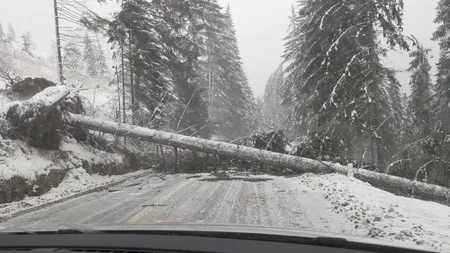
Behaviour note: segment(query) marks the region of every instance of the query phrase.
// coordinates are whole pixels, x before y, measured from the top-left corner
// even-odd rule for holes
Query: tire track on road
[[[232,214],[232,211],[236,204],[238,200],[239,193],[242,186],[242,181],[221,181],[220,183],[227,189],[225,193],[222,197],[219,205],[216,205],[214,209],[210,213],[210,215],[207,220],[211,223],[225,224],[228,223],[230,218]]]
[[[197,179],[183,179],[171,185],[167,188],[162,189],[157,195],[152,198],[147,199],[146,201],[142,203],[142,206],[147,205],[153,205],[153,207],[144,207],[131,217],[127,222],[133,224],[143,224],[150,223],[159,222],[158,215],[161,215],[161,212],[169,213],[173,210],[168,210],[169,206],[173,204],[172,199],[173,198],[177,199],[181,196],[180,192],[186,191],[196,183]],[[160,204],[162,206],[155,207]]]

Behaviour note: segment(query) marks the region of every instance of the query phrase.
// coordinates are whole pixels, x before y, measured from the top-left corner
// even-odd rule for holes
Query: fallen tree
[[[69,121],[88,129],[95,130],[119,136],[126,136],[136,138],[143,141],[147,141],[164,145],[212,154],[216,154],[246,160],[250,160],[279,167],[289,168],[299,172],[326,173],[332,172],[330,166],[305,158],[282,154],[228,143],[208,140],[194,137],[187,136],[161,131],[135,126],[106,121],[99,120],[92,118],[74,114],[69,114]]]
[[[427,200],[444,201],[449,201],[450,197],[450,192],[448,188],[393,176],[369,171],[361,169],[350,169],[344,166],[333,164],[325,164],[319,161],[313,160],[306,158],[288,155],[227,143],[203,139],[129,125],[99,120],[92,118],[74,114],[69,114],[69,119],[71,123],[75,123],[87,129],[95,130],[120,136],[128,136],[142,140],[174,147],[188,149],[213,154],[217,154],[247,160],[251,160],[281,168],[290,168],[297,172],[324,173],[335,172],[346,175],[351,174],[356,178],[369,183],[380,188],[386,189],[395,193],[399,193],[404,195],[422,198]]]

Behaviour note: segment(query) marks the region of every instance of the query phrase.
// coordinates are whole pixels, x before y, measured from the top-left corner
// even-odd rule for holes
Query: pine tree
[[[8,32],[6,38],[7,36],[7,41],[10,42],[12,42],[16,40],[16,37],[14,28],[11,23],[8,26]]]
[[[87,33],[85,33],[84,40],[83,63],[84,61],[85,69],[86,73],[91,76],[95,76],[98,75],[97,66],[96,56],[96,52],[94,46],[90,37]]]
[[[436,93],[433,108],[433,115],[436,126],[435,129],[449,133],[450,133],[450,110],[449,106],[450,100],[450,75],[447,73],[450,73],[450,57],[449,53],[450,43],[450,35],[449,37],[450,27],[448,26],[450,19],[450,0],[441,0],[438,2],[437,13],[437,18],[433,21],[439,25],[433,36],[433,40],[438,41],[441,51],[437,67],[437,78],[435,88]]]
[[[68,43],[64,46],[63,51],[63,60],[64,66],[70,69],[75,70],[77,71],[82,70],[82,61],[83,57],[82,53],[74,43]]]
[[[203,72],[206,74],[206,80],[205,87],[209,90],[208,98],[210,109],[210,115],[214,121],[218,123],[217,133],[226,139],[232,139],[244,136],[249,133],[254,121],[255,102],[247,79],[243,70],[238,48],[235,30],[229,7],[224,15],[216,14],[216,25],[207,35],[207,52],[205,65],[207,69]]]
[[[270,77],[266,85],[264,97],[263,104],[261,109],[265,125],[273,130],[286,130],[285,114],[284,110],[282,106],[282,93],[283,95],[282,87],[284,80],[283,76],[284,72],[281,64],[274,73]]]
[[[410,66],[407,70],[411,72],[411,79],[410,83],[411,89],[411,94],[409,100],[404,93],[401,99],[403,108],[407,108],[404,113],[404,116],[401,123],[402,127],[400,133],[401,146],[404,147],[388,169],[389,173],[395,175],[414,179],[417,169],[429,161],[424,151],[425,144],[424,138],[431,134],[431,103],[432,86],[430,73],[431,69],[428,59],[428,55],[431,50],[423,47],[414,37],[413,39],[416,49],[410,53],[411,60]]]
[[[318,143],[326,143],[330,138],[335,141],[330,150],[346,155],[357,156],[364,154],[355,154],[356,149],[370,151],[372,161],[381,168],[385,167],[389,155],[394,153],[396,140],[402,109],[398,99],[400,97],[399,84],[393,72],[382,65],[380,58],[385,52],[378,42],[377,34],[381,32],[390,47],[398,45],[404,49],[408,47],[401,33],[402,27],[402,5],[393,0],[348,1],[338,0],[307,0],[299,3],[298,13],[293,22],[294,26],[288,34],[285,53],[287,77],[285,82],[286,100],[294,106],[297,115],[309,135],[319,138]],[[322,144],[318,149],[323,150]]]
[[[416,49],[410,53],[410,57],[413,58],[407,71],[412,72],[410,84],[411,88],[410,102],[408,105],[408,113],[412,119],[412,134],[417,138],[423,138],[431,133],[431,110],[432,84],[430,72],[431,70],[431,66],[428,59],[431,49],[425,48],[414,38]]]
[[[31,34],[29,34],[31,33],[27,31],[21,36],[22,40],[22,50],[31,56],[33,55],[32,52],[33,43]]]
[[[214,1],[207,2],[203,1],[190,1],[188,6],[186,6],[187,2],[180,4],[176,4],[173,8],[177,9],[181,15],[178,15],[176,27],[180,27],[180,30],[189,31],[183,37],[173,40],[174,47],[179,49],[186,58],[178,59],[174,59],[173,70],[176,83],[176,93],[178,98],[177,107],[175,114],[175,124],[174,128],[178,131],[184,129],[183,134],[200,136],[207,139],[211,136],[213,128],[209,116],[209,110],[207,101],[208,97],[208,91],[205,84],[205,62],[200,59],[201,53],[205,46],[205,33],[213,27],[210,14],[214,13],[219,14],[219,5]]]
[[[0,20],[0,43],[2,43],[5,39],[5,34],[4,34],[2,22]]]
[[[450,57],[449,53],[450,45],[450,27],[448,26],[450,19],[450,0],[439,0],[437,8],[437,15],[434,21],[438,25],[437,29],[433,34],[433,39],[439,43],[440,51],[439,59],[437,66],[436,82],[434,86],[435,93],[432,100],[432,112],[431,114],[432,134],[426,138],[425,142],[422,146],[425,158],[424,162],[427,166],[421,165],[422,170],[417,172],[419,179],[432,183],[448,186],[450,177],[449,171],[450,163],[450,156],[448,152],[448,147],[450,138],[450,109],[449,105],[450,101]]]
[[[108,69],[106,61],[105,53],[98,39],[95,48],[95,52],[96,68],[97,72],[100,76],[104,76],[108,71]]]

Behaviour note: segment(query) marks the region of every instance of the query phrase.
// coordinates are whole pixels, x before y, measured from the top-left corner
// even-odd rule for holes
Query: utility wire
[[[59,13],[59,17],[62,18],[63,18],[67,19],[73,22],[77,22],[81,23],[79,19],[74,18],[62,13]]]
[[[57,17],[61,20],[64,20],[66,22],[70,22],[68,23],[74,24],[80,26],[84,25],[82,23],[78,21],[74,21],[66,18],[64,17]]]
[[[60,16],[64,16],[69,18],[77,20],[81,20],[82,16],[78,16],[74,14],[68,13],[64,11],[60,11],[59,14]]]
[[[59,5],[61,6],[58,6],[58,10],[64,11],[79,15],[83,15],[85,13],[75,8],[70,8],[63,5]]]

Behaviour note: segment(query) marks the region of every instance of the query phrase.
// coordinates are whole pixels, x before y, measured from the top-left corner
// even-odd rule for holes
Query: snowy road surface
[[[321,176],[308,174],[292,178],[265,176],[243,177],[251,180],[204,181],[208,176],[203,174],[194,176],[190,175],[169,175],[162,178],[155,176],[135,179],[108,190],[88,195],[20,216],[0,224],[4,228],[22,228],[26,229],[58,227],[73,227],[84,224],[146,224],[159,222],[207,223],[259,225],[295,228],[306,230],[377,238],[390,241],[401,241],[400,245],[411,245],[446,251],[450,249],[450,208],[436,203],[429,203],[413,199],[399,197],[372,187],[356,179],[334,174]]]

